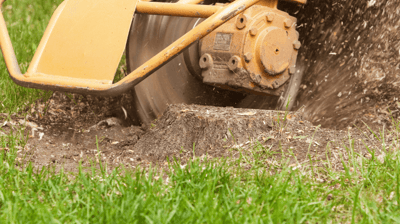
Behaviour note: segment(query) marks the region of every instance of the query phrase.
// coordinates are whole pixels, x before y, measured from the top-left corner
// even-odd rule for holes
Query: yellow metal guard
[[[136,0],[120,0],[116,1],[102,0],[65,0],[57,9],[53,15],[31,63],[26,74],[21,73],[12,45],[2,13],[0,13],[0,45],[10,76],[17,84],[27,87],[82,93],[102,95],[116,95],[126,91],[144,79],[196,41],[207,35],[222,24],[261,0],[237,0],[223,7],[219,6],[214,6],[174,3],[162,3],[140,2]],[[117,83],[112,83],[118,64],[124,50],[130,25],[136,10],[142,13],[197,17],[210,17],[197,26]],[[306,2],[303,0],[293,0],[300,3]],[[0,0],[1,6],[5,0]],[[267,4],[270,0],[263,0]]]

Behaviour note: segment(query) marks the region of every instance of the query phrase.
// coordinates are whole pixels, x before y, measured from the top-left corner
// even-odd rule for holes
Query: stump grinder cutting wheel
[[[300,79],[295,67],[298,50],[301,46],[296,28],[296,18],[277,8],[278,0],[236,0],[232,2],[221,3],[196,0],[182,0],[176,3],[150,2],[131,0],[108,1],[104,0],[65,0],[55,11],[26,74],[21,74],[11,43],[3,16],[0,16],[0,44],[10,76],[17,84],[28,87],[107,96],[120,94],[129,91],[133,94],[136,114],[140,122],[147,123],[160,116],[169,104],[180,103],[267,109],[272,108],[285,109],[296,95]],[[129,74],[120,81],[113,83],[114,76],[125,47]],[[298,4],[305,4],[306,0],[289,0]]]

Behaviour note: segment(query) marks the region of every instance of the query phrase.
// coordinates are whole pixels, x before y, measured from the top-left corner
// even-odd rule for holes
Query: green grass
[[[375,158],[369,159],[355,156],[353,160],[346,162],[345,172],[339,172],[329,169],[313,170],[318,173],[311,175],[311,168],[293,169],[282,163],[279,167],[269,168],[255,158],[250,169],[241,169],[238,165],[255,157],[206,161],[196,158],[183,167],[177,162],[170,163],[172,172],[162,174],[151,169],[147,171],[141,170],[121,170],[117,169],[107,174],[104,163],[99,170],[93,167],[90,171],[67,174],[63,172],[55,173],[52,168],[43,168],[39,173],[29,165],[23,168],[15,166],[14,148],[9,146],[12,153],[0,153],[0,220],[11,223],[305,223],[331,223],[344,222],[369,223],[400,223],[400,197],[399,192],[400,162],[399,153],[387,153],[383,163]],[[261,146],[256,144],[253,150],[258,154]],[[3,139],[3,142],[14,142],[18,139]]]
[[[6,1],[2,9],[6,21],[8,26],[9,32],[19,64],[23,73],[26,71],[43,34],[52,13],[61,0],[51,1],[42,0],[38,1],[19,0],[17,1]],[[37,99],[49,95],[46,91],[30,89],[21,87],[14,84],[8,76],[8,72],[1,56],[0,71],[0,111],[9,112],[9,113],[21,110],[28,104]]]
[[[202,161],[197,157],[184,167],[176,162],[171,162],[171,172],[160,173],[157,169],[143,170],[130,170],[116,169],[109,173],[105,172],[105,164],[93,164],[92,170],[82,170],[78,173],[56,173],[52,167],[43,167],[40,171],[33,169],[32,165],[21,166],[16,159],[16,151],[26,143],[22,130],[0,137],[0,149],[6,148],[10,151],[0,150],[0,223],[339,223],[400,223],[400,160],[398,150],[400,127],[398,121],[393,121],[395,128],[391,134],[395,137],[394,141],[386,144],[381,148],[370,149],[373,156],[376,149],[387,152],[382,164],[376,156],[368,159],[354,153],[350,145],[347,151],[351,154],[349,161],[343,161],[345,168],[344,172],[332,170],[329,166],[322,168],[304,166],[298,169],[289,168],[284,160],[274,167],[267,166],[261,159],[263,154],[269,155],[269,151],[256,143],[250,153],[237,159],[228,158],[210,161]],[[10,29],[10,33],[19,62],[23,69],[27,68],[52,12],[60,1],[29,0],[8,1],[3,10]],[[34,100],[47,94],[42,91],[15,86],[9,78],[3,62],[1,60],[0,93],[0,112],[14,113]],[[383,132],[375,135],[378,140],[382,138]]]

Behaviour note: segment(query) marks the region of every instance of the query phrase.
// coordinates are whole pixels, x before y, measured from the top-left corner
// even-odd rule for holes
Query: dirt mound
[[[115,117],[121,107],[123,99],[83,97],[76,94],[70,98],[62,93],[55,93],[53,97],[46,102],[38,102],[31,110],[31,114],[27,118],[13,117],[13,122],[9,122],[3,129],[8,132],[16,123],[27,123],[26,132],[29,136],[27,144],[18,151],[18,159],[21,165],[31,162],[39,169],[43,166],[56,165],[57,169],[63,168],[68,171],[76,171],[80,161],[83,166],[90,166],[92,162],[100,162],[107,163],[109,169],[122,165],[128,168],[143,167],[156,164],[161,168],[166,168],[168,159],[174,158],[184,163],[193,156],[222,157],[237,157],[243,154],[262,157],[266,164],[273,166],[279,163],[288,162],[293,166],[300,166],[309,165],[312,160],[314,166],[324,165],[329,157],[330,164],[333,168],[342,169],[341,157],[347,160],[348,150],[354,147],[354,151],[370,157],[365,145],[376,151],[376,155],[380,154],[381,142],[374,137],[357,129],[339,130],[324,129],[313,125],[305,120],[303,112],[289,113],[260,110],[212,107],[191,105],[171,105],[162,118],[158,120],[147,128],[129,125],[124,122],[124,112],[120,118]],[[47,107],[45,116],[40,116],[40,111]],[[108,110],[118,110],[113,114],[104,112]],[[195,146],[193,152],[193,142]]]

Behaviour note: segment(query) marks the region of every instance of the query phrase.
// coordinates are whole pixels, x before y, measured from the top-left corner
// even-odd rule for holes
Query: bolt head
[[[246,62],[250,62],[252,58],[253,57],[251,52],[246,52],[248,53],[245,53],[244,57]]]
[[[260,74],[256,74],[252,73],[251,72],[250,77],[255,83],[259,84],[261,82],[261,78],[262,78]]]
[[[289,19],[285,19],[284,24],[284,25],[286,28],[290,28],[293,24],[293,21]]]
[[[267,12],[266,18],[268,22],[272,22],[273,21],[275,16],[274,13],[270,13],[272,12],[268,13]]]
[[[299,50],[301,46],[301,42],[297,40],[293,42],[293,48],[297,50]]]
[[[256,27],[252,27],[250,30],[250,34],[253,36],[257,35],[258,31],[258,30]]]

